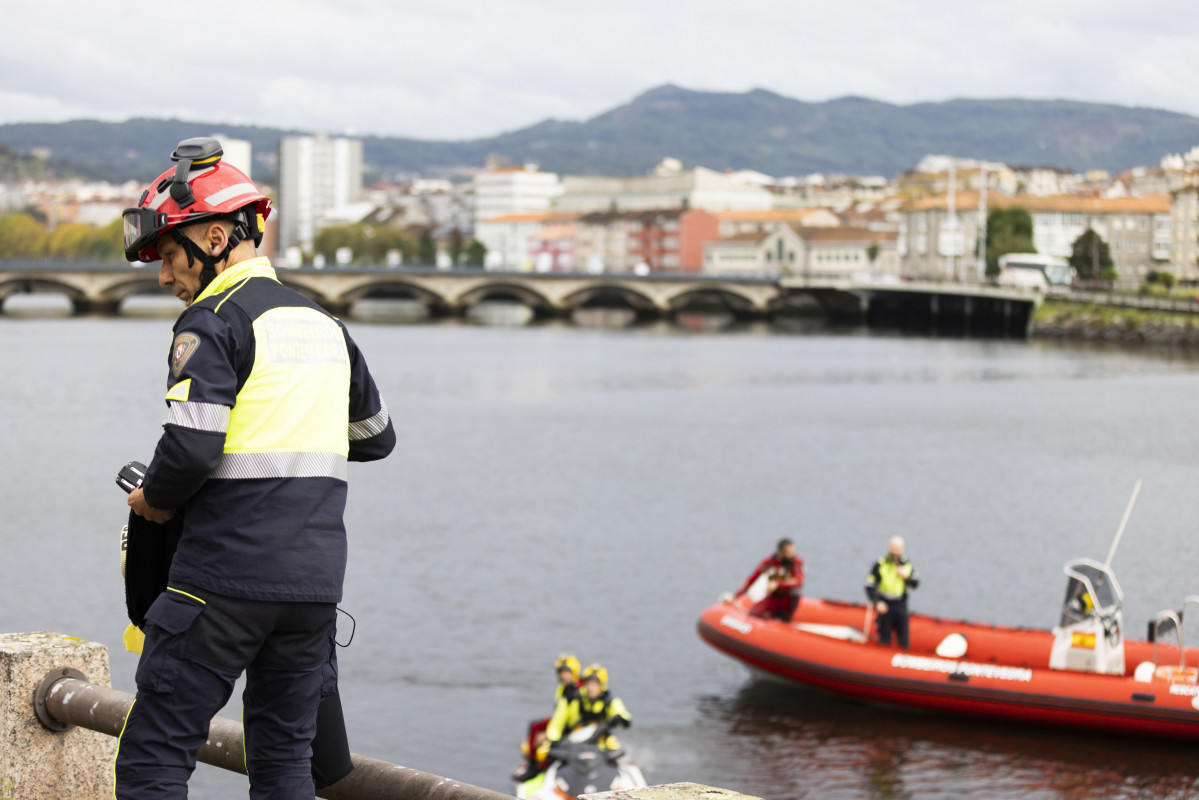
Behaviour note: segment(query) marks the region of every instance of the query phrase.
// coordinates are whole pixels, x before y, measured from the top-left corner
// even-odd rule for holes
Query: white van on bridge
[[[1045,291],[1051,286],[1069,286],[1075,278],[1075,272],[1065,258],[1031,253],[1010,253],[999,256],[999,273],[997,281],[999,285],[1029,288],[1038,291]]]

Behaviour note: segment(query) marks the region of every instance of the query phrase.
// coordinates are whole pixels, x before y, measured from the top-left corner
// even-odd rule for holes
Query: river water
[[[807,595],[858,600],[868,566],[899,533],[925,579],[912,600],[916,611],[1044,628],[1055,623],[1068,558],[1105,558],[1136,479],[1145,483],[1113,564],[1126,593],[1126,629],[1140,636],[1153,613],[1199,591],[1197,519],[1199,363],[1179,354],[1120,351],[1012,341],[920,338],[823,329],[710,329],[704,324],[642,328],[387,323],[385,316],[348,320],[393,411],[400,445],[384,463],[351,465],[350,552],[344,606],[358,621],[353,643],[341,652],[342,686],[354,751],[503,791],[526,722],[550,712],[554,656],[564,650],[605,664],[635,723],[622,738],[653,784],[692,780],[765,798],[1177,798],[1199,796],[1194,747],[941,718],[857,705],[793,687],[753,681],[742,666],[702,644],[694,628],[700,610],[737,585],[782,535],[794,538],[807,566]],[[5,313],[0,319],[2,465],[0,631],[52,630],[109,646],[115,687],[132,692],[135,658],[119,648],[124,614],[116,538],[126,512],[114,471],[128,459],[148,460],[159,430],[170,317],[161,313],[112,319]],[[245,780],[201,764],[192,783],[196,799],[244,796]]]

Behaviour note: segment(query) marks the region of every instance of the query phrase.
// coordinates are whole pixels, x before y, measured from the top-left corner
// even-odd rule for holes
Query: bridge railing
[[[100,644],[48,632],[0,634],[0,674],[7,677],[0,685],[0,800],[42,800],[49,797],[76,800],[112,800],[113,762],[119,737],[135,697],[110,688],[107,650]],[[353,753],[354,771],[333,785],[316,791],[316,797],[338,800],[512,800],[509,795]],[[629,791],[602,792],[584,795],[581,800],[630,800],[652,797],[661,800],[760,800],[733,791],[690,783],[676,783]],[[240,774],[245,774],[242,725],[216,716],[198,760]],[[79,667],[89,670],[97,680],[90,681]]]
[[[101,645],[50,633],[0,634],[0,673],[11,678],[0,697],[0,799],[13,800],[54,797],[88,800],[112,797],[112,762],[116,744],[79,737],[76,727],[119,738],[135,696],[108,687],[107,650]],[[511,800],[509,795],[353,753],[354,770],[338,782],[315,793],[329,800]],[[200,762],[245,775],[242,725],[216,716],[199,754]],[[77,666],[91,671],[98,677],[93,683]]]
[[[1090,304],[1111,307],[1194,315],[1199,313],[1199,298],[1191,298],[1185,299],[1114,292],[1107,292],[1062,289],[1049,292],[1046,299],[1073,304]]]

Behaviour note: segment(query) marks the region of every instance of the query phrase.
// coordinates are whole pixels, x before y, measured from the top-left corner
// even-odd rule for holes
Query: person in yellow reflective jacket
[[[890,539],[887,555],[876,562],[867,577],[865,591],[877,614],[878,642],[883,645],[890,645],[892,629],[896,634],[899,647],[906,651],[909,647],[909,633],[907,600],[908,590],[916,588],[919,582],[912,565],[904,555],[905,543],[903,537],[895,536]]]
[[[558,680],[555,692],[555,709],[564,699],[568,701],[579,695],[580,672],[581,665],[577,657],[565,653],[559,655],[555,662],[555,668]]]
[[[600,664],[591,664],[582,673],[582,691],[578,697],[559,704],[546,729],[547,739],[551,745],[577,729],[590,724],[606,725],[609,731],[616,727],[627,727],[631,725],[631,716],[621,699],[610,695],[608,691],[608,673]],[[613,751],[621,749],[616,737],[608,733],[596,742],[601,748]]]
[[[143,646],[135,677],[138,692],[122,729],[113,771],[115,800],[183,800],[212,718],[228,701],[240,676],[245,675],[243,702],[245,764],[254,798],[314,798],[312,753],[323,699],[337,690],[331,644],[337,604],[342,598],[348,547],[344,516],[348,492],[348,461],[374,461],[389,455],[397,441],[393,422],[364,357],[345,325],[309,298],[284,285],[267,258],[256,255],[272,203],[239,169],[224,161],[220,141],[205,137],[181,141],[172,156],[173,163],[123,215],[127,260],[160,263],[159,283],[184,302],[166,359],[166,420],[141,485],[126,500],[133,514],[158,525],[180,517],[182,529],[169,568],[168,584],[145,612]]]
[[[513,775],[514,780],[519,783],[527,781],[544,771],[548,765],[548,743],[546,733],[551,718],[538,719],[530,723],[526,740],[521,743],[521,752],[524,763]],[[563,653],[555,661],[555,670],[557,678],[555,693],[555,710],[579,696],[579,684],[580,662],[574,655]]]

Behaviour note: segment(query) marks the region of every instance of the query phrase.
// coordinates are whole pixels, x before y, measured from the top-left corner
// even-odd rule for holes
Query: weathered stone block
[[[107,649],[103,645],[49,632],[0,634],[0,800],[41,800],[45,798],[70,798],[74,800],[112,800],[112,767],[117,745],[116,738],[78,727],[59,732],[50,731],[38,720],[34,706],[35,692],[49,673],[68,667],[82,672],[93,685],[111,686]]]
[[[641,789],[616,791],[583,795],[580,800],[760,800],[760,798],[748,796],[730,790],[689,783],[677,783],[649,787]]]

